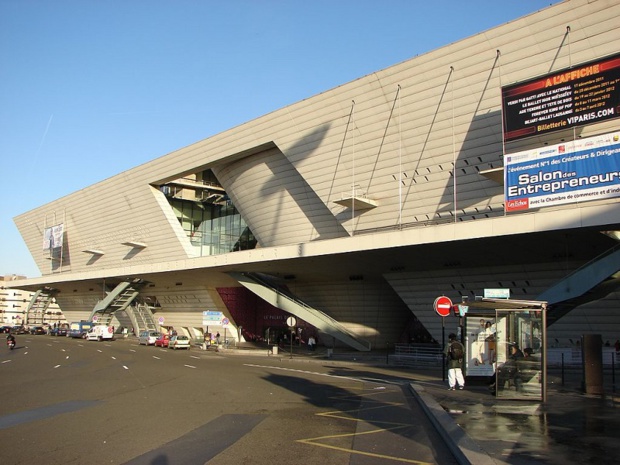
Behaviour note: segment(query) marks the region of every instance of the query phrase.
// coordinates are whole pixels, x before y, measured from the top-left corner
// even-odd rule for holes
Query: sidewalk
[[[620,397],[612,392],[611,372],[605,371],[605,397],[586,395],[581,392],[581,373],[577,370],[565,373],[565,385],[561,385],[560,371],[550,371],[548,377],[548,399],[546,403],[496,399],[485,386],[471,386],[462,391],[447,391],[447,383],[440,380],[411,383],[412,390],[439,431],[447,439],[460,464],[565,464],[569,463],[590,464],[613,463],[620,457],[620,410]]]

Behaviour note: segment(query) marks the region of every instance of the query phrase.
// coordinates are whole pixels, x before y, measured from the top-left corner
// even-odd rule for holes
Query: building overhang
[[[95,268],[91,271],[55,273],[39,277],[13,281],[12,287],[27,290],[36,290],[46,286],[57,288],[76,282],[87,282],[99,283],[103,280],[124,279],[137,277],[151,281],[167,274],[179,277],[166,279],[172,283],[191,280],[192,275],[201,275],[201,282],[210,281],[210,286],[226,285],[232,282],[225,274],[229,272],[259,271],[279,275],[300,275],[312,273],[324,279],[325,273],[355,274],[380,275],[405,267],[442,267],[451,262],[476,263],[482,264],[490,259],[488,241],[493,239],[501,254],[512,253],[522,256],[526,251],[534,257],[545,252],[550,242],[541,243],[531,240],[532,236],[548,234],[547,241],[557,241],[557,234],[565,235],[567,231],[588,231],[594,237],[613,241],[599,232],[620,229],[620,203],[616,201],[605,203],[570,205],[561,209],[515,214],[474,221],[412,226],[395,230],[360,232],[350,237],[246,250],[219,255],[180,259],[173,261],[130,265],[114,268]],[[431,264],[425,250],[431,251],[438,258]],[[405,254],[410,252],[420,262],[413,262]],[[473,242],[480,245],[475,251],[470,248]]]

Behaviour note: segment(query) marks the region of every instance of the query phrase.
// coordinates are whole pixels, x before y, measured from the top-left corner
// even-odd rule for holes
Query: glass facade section
[[[212,204],[173,198],[168,200],[183,229],[200,256],[216,255],[235,251],[253,249],[256,245],[256,240],[239,213],[230,200],[227,200],[217,204]]]

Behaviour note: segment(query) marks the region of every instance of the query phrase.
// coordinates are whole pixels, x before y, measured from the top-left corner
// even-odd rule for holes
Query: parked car
[[[33,335],[43,335],[47,333],[45,329],[41,326],[30,327],[30,334]]]
[[[27,334],[27,332],[26,328],[22,325],[23,326],[13,326],[11,330],[11,333],[14,334]]]
[[[1,326],[0,329],[0,333],[7,333],[7,334],[12,332],[12,327],[10,326]]]
[[[69,330],[68,326],[63,325],[52,328],[50,331],[50,335],[53,336],[67,336]]]
[[[188,336],[182,335],[177,335],[171,337],[169,341],[168,348],[177,349],[185,349],[190,350],[190,340]]]
[[[161,334],[155,341],[154,345],[157,347],[168,347],[170,339],[170,336],[167,334]]]
[[[146,331],[142,331],[139,335],[139,344],[141,345],[143,344],[148,346],[149,345],[154,345],[157,338],[161,335],[159,332],[155,331],[145,330]]]

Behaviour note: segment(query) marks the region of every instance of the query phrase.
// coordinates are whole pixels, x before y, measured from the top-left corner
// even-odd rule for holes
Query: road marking
[[[337,375],[332,375],[324,373],[289,368],[274,366],[265,365],[249,364],[244,364],[244,366],[260,368],[265,368],[283,371],[293,372],[305,374],[311,374],[319,376],[329,377],[357,381],[359,381],[359,379],[352,377],[343,376]]]
[[[127,370],[129,369],[127,366],[123,365],[123,368]]]
[[[193,355],[189,357],[196,359],[199,359],[201,357],[193,356]]]
[[[13,360],[4,360],[6,361],[2,361],[2,364],[11,362]]]
[[[356,437],[364,435],[382,433],[411,427],[414,425],[404,423],[380,421],[374,420],[373,425],[383,424],[387,427],[374,429],[368,431],[330,435],[298,440],[296,442],[344,452],[350,454],[354,454],[381,459],[404,463],[410,463],[420,465],[431,465],[430,463],[413,459],[369,452],[331,445],[321,441],[331,440],[337,438]],[[354,409],[347,411],[341,410],[337,411],[325,412],[316,414],[317,416],[340,419],[357,422],[365,422],[367,421],[350,415],[359,412],[398,406],[402,406],[402,403],[392,402],[387,402],[380,405],[361,409]],[[359,399],[360,395],[354,395],[351,399]],[[375,391],[373,395],[380,394]]]
[[[96,350],[101,353],[102,353],[102,350],[98,349]]]
[[[116,357],[112,356],[111,358],[114,360],[116,360]]]
[[[162,358],[155,356],[151,356],[155,359],[159,360]]]
[[[387,431],[396,428],[382,429],[361,433],[352,433],[348,434],[327,436],[295,441],[304,444],[317,446],[329,449],[336,450],[351,454],[354,454],[383,459],[406,463],[410,463],[420,465],[433,465],[432,463],[406,458],[373,453],[361,451],[320,443],[312,442],[321,439],[333,439],[331,438],[358,436],[362,434],[374,434],[374,433]]]
[[[133,349],[130,349],[130,352],[137,352]]]
[[[66,359],[69,359],[69,356],[66,356]]]
[[[184,366],[186,367],[195,369],[196,367],[194,366],[185,364]]]
[[[55,368],[54,369],[58,368],[62,365],[57,365],[53,367]]]
[[[312,371],[289,368],[284,367],[264,365],[252,364],[244,364],[244,366],[252,367],[273,369],[276,370],[292,372],[304,374],[309,374],[318,376],[342,379],[348,380],[365,382],[381,384],[396,385],[401,385],[405,381],[392,380],[388,380],[376,378],[370,378],[364,377],[364,378],[344,376],[340,375],[335,375],[324,373]]]
[[[427,462],[402,457],[392,456],[362,451],[326,444],[324,441],[336,438],[350,437],[354,437],[362,435],[382,433],[400,429],[409,428],[413,426],[412,424],[389,422],[374,422],[374,424],[382,424],[386,427],[368,431],[317,437],[297,440],[296,442],[359,455],[404,463],[410,463],[420,465],[431,465]],[[392,380],[384,380],[372,378],[358,378],[346,376],[342,376],[310,371],[274,366],[251,364],[244,364],[245,366],[271,369],[332,378],[364,382],[387,384],[403,384]],[[336,411],[316,414],[320,416],[336,418],[352,421],[360,422],[365,420],[353,417],[349,413],[357,413],[363,411],[404,405],[401,403],[387,402],[375,407],[371,407],[364,409],[354,409],[349,412],[345,411]],[[384,388],[374,388],[373,391],[361,395],[362,397],[382,395],[388,392]],[[356,394],[354,398],[359,400],[360,394]],[[350,396],[338,397],[342,399]]]

